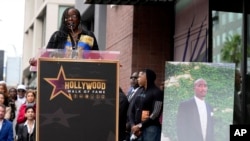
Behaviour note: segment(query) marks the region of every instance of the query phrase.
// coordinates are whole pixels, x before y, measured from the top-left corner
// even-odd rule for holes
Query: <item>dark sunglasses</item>
[[[139,77],[131,76],[130,79],[137,79]]]

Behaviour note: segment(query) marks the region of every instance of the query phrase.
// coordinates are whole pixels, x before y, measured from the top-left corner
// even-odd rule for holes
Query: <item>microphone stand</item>
[[[77,43],[76,40],[75,42],[73,38],[74,43],[75,43],[73,47],[72,45],[72,49],[71,58],[73,59],[78,57],[77,47]],[[70,25],[71,28],[70,28],[73,34],[74,34],[73,27],[73,25]]]

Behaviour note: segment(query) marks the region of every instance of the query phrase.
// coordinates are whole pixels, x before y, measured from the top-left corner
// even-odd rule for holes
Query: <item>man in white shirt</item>
[[[194,83],[194,97],[186,101],[180,103],[177,115],[177,131],[178,141],[214,141],[214,132],[213,113],[213,109],[205,100],[208,88],[207,83],[204,79],[200,78],[201,79],[197,79]]]

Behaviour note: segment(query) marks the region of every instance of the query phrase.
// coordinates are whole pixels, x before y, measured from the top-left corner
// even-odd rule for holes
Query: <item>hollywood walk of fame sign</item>
[[[38,91],[37,124],[37,140],[40,141],[87,141],[118,141],[118,103],[119,105],[118,96],[118,76],[119,62],[116,60],[100,60],[66,59],[62,58],[58,59],[52,58],[38,58]]]

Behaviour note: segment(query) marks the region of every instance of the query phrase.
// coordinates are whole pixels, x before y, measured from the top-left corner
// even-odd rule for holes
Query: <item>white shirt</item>
[[[26,123],[25,121],[24,126],[27,126],[28,132],[30,134],[32,134],[34,130],[35,123],[35,119],[33,122],[32,126],[30,126],[32,127],[28,126],[28,121],[26,119]]]
[[[19,102],[22,104],[26,102],[26,98],[25,97],[21,98],[18,97],[17,100]]]
[[[206,105],[204,100],[201,100],[195,96],[194,99],[195,97],[196,105],[197,105],[199,114],[201,127],[202,131],[203,138],[205,141],[206,136],[207,124],[207,110]]]

